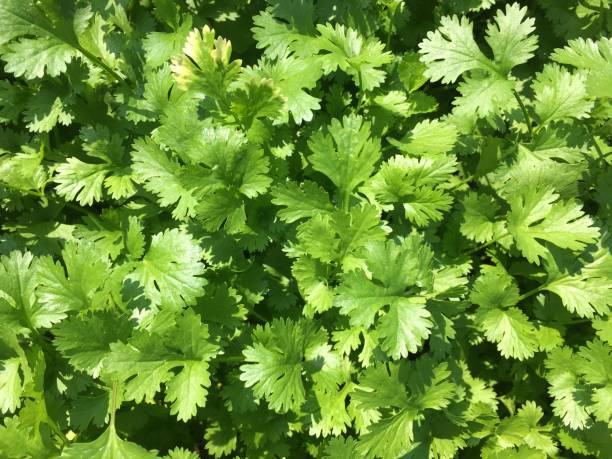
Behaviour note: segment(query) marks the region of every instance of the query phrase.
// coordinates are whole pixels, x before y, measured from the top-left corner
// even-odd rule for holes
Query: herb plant
[[[612,18],[609,0],[353,0],[0,0],[0,458],[182,459],[214,458],[549,458],[612,457],[612,157],[612,42],[608,36]]]

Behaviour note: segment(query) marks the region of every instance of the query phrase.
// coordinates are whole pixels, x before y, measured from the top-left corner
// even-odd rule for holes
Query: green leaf
[[[545,259],[545,266],[549,277],[542,288],[560,296],[563,305],[571,312],[583,317],[593,318],[594,314],[607,314],[612,306],[612,256],[606,246],[601,246],[584,254],[581,258],[556,256]]]
[[[271,8],[261,12],[252,19],[255,26],[251,29],[258,49],[264,49],[264,53],[273,59],[292,52],[301,58],[310,56],[317,53],[316,41],[313,36],[315,32],[314,23],[314,6],[309,2],[286,2],[282,3],[277,3]]]
[[[375,164],[380,156],[380,148],[379,139],[371,137],[370,124],[357,115],[344,116],[342,122],[334,118],[328,128],[328,134],[320,131],[313,135],[308,141],[308,145],[313,154],[308,157],[314,169],[326,175],[336,186],[343,196],[348,196],[354,189],[371,175]]]
[[[332,207],[329,201],[329,197],[326,191],[311,181],[306,181],[300,186],[292,181],[275,187],[272,191],[273,198],[272,201],[275,205],[285,207],[277,213],[278,217],[289,224],[304,218],[309,218],[332,211]]]
[[[442,80],[443,83],[452,83],[460,76],[468,71],[483,70],[491,74],[499,74],[504,76],[514,67],[525,62],[531,58],[537,45],[537,37],[530,35],[534,30],[532,18],[525,18],[527,7],[521,8],[517,2],[506,6],[505,11],[498,10],[493,22],[488,23],[486,34],[486,40],[493,52],[493,62],[483,54],[473,36],[472,23],[465,17],[460,18],[446,16],[440,19],[441,25],[435,32],[429,32],[426,39],[419,44],[421,59],[428,67],[424,74],[433,81]]]
[[[91,205],[102,200],[103,189],[103,185],[109,170],[105,164],[90,164],[83,162],[76,158],[68,158],[66,163],[59,166],[54,181],[58,183],[56,190],[59,195],[64,197],[68,200],[76,200],[83,205]]]
[[[381,457],[400,457],[404,455],[408,452],[413,436],[413,429],[415,418],[415,414],[409,410],[404,410],[379,422],[370,428],[369,432],[361,437],[358,446],[358,451],[367,458]]]
[[[418,296],[420,290],[427,287],[432,254],[417,235],[412,235],[399,245],[392,242],[371,242],[365,248],[366,272],[359,270],[344,275],[334,302],[342,314],[348,315],[352,326],[357,327],[371,327],[384,306],[389,306],[389,310],[383,313],[376,327],[376,335],[385,350],[394,358],[405,357],[410,352],[416,352],[418,348],[429,335],[432,324],[429,311],[425,308],[424,299]]]
[[[316,59],[312,58],[297,59],[293,56],[282,54],[275,61],[261,60],[256,67],[247,67],[244,71],[244,75],[251,78],[270,79],[283,97],[285,102],[283,108],[292,115],[295,122],[299,124],[305,121],[311,121],[315,111],[320,109],[320,99],[305,91],[314,88],[322,75],[322,70]],[[282,119],[287,122],[287,115]]]
[[[134,172],[137,179],[143,182],[146,189],[157,195],[161,206],[177,205],[172,212],[173,217],[179,220],[194,216],[196,207],[198,203],[193,189],[183,177],[184,171],[182,166],[172,159],[158,146],[149,139],[140,139],[134,142],[132,155]]]
[[[398,300],[389,307],[389,311],[380,319],[380,324],[377,329],[377,333],[382,339],[381,347],[386,352],[394,359],[407,358],[410,353],[416,353],[421,345],[429,336],[433,324],[430,319],[431,315],[424,304],[409,299],[404,300]]]
[[[411,156],[428,156],[441,155],[451,151],[457,140],[458,135],[457,128],[448,122],[437,120],[425,120],[420,122],[399,141],[394,139],[388,139],[390,143],[396,147],[401,151]]]
[[[519,195],[507,197],[511,208],[507,216],[508,230],[514,239],[519,250],[532,263],[539,264],[539,260],[547,255],[548,251],[538,240],[547,241],[559,247],[577,251],[582,251],[587,244],[595,242],[599,234],[599,230],[593,226],[593,221],[589,216],[585,215],[578,203],[569,201],[559,201],[559,195],[550,187],[525,190]]]
[[[17,77],[23,76],[27,79],[41,78],[46,74],[52,76],[56,76],[66,71],[67,65],[73,58],[76,54],[75,49],[69,45],[59,40],[52,38],[43,37],[34,39],[23,39],[11,43],[5,47],[2,53],[2,59],[6,61],[5,71],[12,73]]]
[[[381,85],[385,78],[385,72],[377,68],[391,62],[392,57],[389,52],[385,52],[383,44],[374,37],[363,38],[358,31],[338,24],[334,27],[330,24],[320,24],[316,26],[320,35],[316,41],[317,48],[321,51],[327,51],[321,58],[324,71],[329,74],[339,68],[352,77],[354,82],[361,90],[369,91]]]
[[[61,307],[47,307],[37,300],[35,291],[38,284],[38,279],[36,274],[39,263],[29,252],[23,252],[13,251],[7,256],[0,257],[0,314],[7,323],[13,322],[12,326],[15,333],[23,333],[29,328],[47,328],[65,317],[65,309]]]
[[[110,267],[109,260],[102,256],[93,244],[81,243],[68,243],[62,251],[62,258],[64,266],[58,262],[54,262],[51,257],[41,258],[36,271],[39,282],[37,293],[38,299],[45,309],[54,314],[48,320],[56,322],[62,319],[67,311],[81,311],[97,307],[99,300],[103,303],[112,299],[105,296],[104,285],[109,273]]]
[[[494,54],[492,60],[483,53],[473,37],[473,25],[466,17],[446,16],[441,18],[441,25],[436,31],[428,33],[427,38],[419,44],[421,59],[427,66],[425,74],[431,81],[455,82],[461,75],[465,81],[458,86],[462,96],[452,101],[458,108],[460,116],[471,117],[474,112],[483,117],[515,106],[513,92],[517,87],[516,82],[510,74],[511,69],[529,60],[537,47],[537,37],[531,34],[534,30],[534,19],[525,17],[527,8],[515,3],[506,6],[505,11],[498,10],[493,22],[488,23],[485,39]]]
[[[408,52],[402,57],[402,61],[398,66],[398,76],[404,87],[410,94],[420,88],[427,80],[427,78],[424,74],[427,68],[426,65],[419,60],[419,55],[414,52]]]
[[[501,268],[486,265],[481,268],[481,275],[474,284],[470,299],[480,306],[474,320],[489,342],[496,343],[501,356],[515,358],[522,360],[532,357],[538,349],[539,344],[535,328],[528,318],[519,308],[515,307],[519,300],[519,291],[514,279]]]
[[[180,53],[186,41],[192,26],[192,20],[190,16],[187,16],[180,26],[171,32],[150,32],[143,40],[143,47],[146,54],[146,64],[152,67],[159,67]]]
[[[520,360],[524,360],[533,356],[538,349],[538,345],[535,328],[524,313],[519,309],[514,306],[504,310],[498,308],[494,308],[480,311],[477,316],[477,320],[480,324],[486,337],[490,342],[497,343],[497,347],[502,356],[507,358],[512,357]]]
[[[127,338],[131,329],[130,323],[122,320],[118,317],[107,313],[98,313],[88,316],[71,318],[64,321],[54,328],[54,338],[53,343],[60,352],[70,363],[73,367],[97,377],[103,365],[103,360],[110,354],[110,344],[116,341],[123,340]]]
[[[445,184],[457,168],[455,159],[444,156],[430,158],[407,158],[399,155],[393,157],[379,168],[379,172],[367,182],[361,190],[367,195],[372,195],[374,200],[381,204],[394,203],[399,203],[403,205],[406,218],[418,226],[425,226],[431,221],[441,220],[443,212],[447,211],[452,203],[452,197],[435,186]]]
[[[58,91],[50,88],[43,88],[31,97],[28,103],[28,107],[24,115],[24,119],[28,122],[27,126],[30,131],[39,133],[51,131],[57,124],[67,126],[72,124],[74,117],[69,108],[68,101],[58,95]]]
[[[231,105],[231,110],[234,115],[244,127],[248,130],[251,126],[254,120],[261,118],[277,118],[285,109],[286,99],[281,93],[280,89],[276,87],[271,79],[262,79],[252,78],[245,83],[243,88],[240,88],[233,93]]]
[[[552,350],[549,354],[545,364],[548,371],[546,378],[549,383],[548,393],[555,399],[552,403],[554,413],[562,419],[563,423],[573,429],[584,429],[590,419],[588,412],[588,394],[585,386],[581,383],[577,366],[577,362],[570,348],[564,347]]]
[[[610,88],[608,75],[612,72],[612,39],[603,37],[595,41],[591,39],[578,38],[573,40],[569,40],[567,45],[563,48],[555,50],[551,57],[551,59],[559,63],[569,65],[579,69],[587,70],[586,86],[589,96],[594,97],[608,98],[612,97],[612,91]]]
[[[4,414],[8,413],[12,413],[21,406],[21,398],[23,390],[23,383],[19,372],[23,361],[18,357],[8,359],[0,360],[0,412]]]
[[[462,205],[464,209],[462,222],[460,228],[461,233],[468,238],[479,243],[489,242],[500,237],[507,232],[505,226],[504,222],[495,218],[500,210],[500,205],[491,197],[487,195],[471,192],[462,200]]]
[[[537,74],[532,86],[535,97],[534,108],[541,124],[546,124],[556,120],[571,118],[581,119],[589,116],[589,112],[594,104],[587,99],[586,82],[586,76],[581,73],[572,74],[567,70],[556,64],[547,64],[541,72]]]
[[[72,459],[79,459],[86,457],[93,459],[117,459],[121,458],[146,459],[152,459],[158,457],[156,452],[149,451],[134,443],[121,439],[116,432],[115,427],[111,425],[96,439],[91,442],[85,443],[74,443],[70,445],[62,451],[61,458]]]
[[[208,326],[202,323],[199,316],[190,310],[186,310],[183,314],[176,318],[176,324],[166,324],[164,329],[159,333],[137,332],[125,343],[119,341],[110,345],[111,352],[103,364],[105,370],[125,381],[124,398],[128,400],[152,402],[155,395],[160,389],[161,384],[165,384],[166,392],[164,400],[171,404],[170,413],[177,416],[179,420],[186,421],[196,415],[198,407],[205,407],[208,390],[211,384],[209,369],[209,362],[217,353],[218,347],[209,340]]]
[[[236,81],[241,69],[241,60],[231,60],[232,47],[230,42],[220,37],[215,38],[215,31],[207,26],[204,26],[201,31],[197,29],[192,30],[188,36],[182,51],[182,55],[173,60],[172,69],[176,83],[182,88],[191,90],[226,103],[226,93],[232,83]]]
[[[536,30],[534,26],[535,20],[532,18],[525,18],[527,11],[527,7],[522,7],[517,2],[510,5],[506,5],[505,11],[499,10],[498,9],[494,19],[496,23],[489,23],[486,32],[486,40],[493,52],[494,58],[494,63],[500,72],[506,73],[516,66],[525,63],[532,57],[537,47],[537,37],[531,34]]]
[[[519,108],[513,92],[517,86],[516,82],[509,80],[498,75],[483,77],[465,77],[465,80],[459,84],[458,89],[461,95],[453,100],[453,105],[455,105],[459,116],[468,117],[476,113],[481,117],[486,117],[493,114],[500,114],[513,108]]]
[[[492,63],[482,52],[473,37],[473,25],[466,16],[461,18],[445,16],[440,19],[441,26],[436,30],[427,34],[427,38],[419,44],[422,62],[426,64],[427,68],[424,74],[432,81],[440,80],[444,83],[453,83],[466,72],[478,69],[487,71],[492,68]]]
[[[22,2],[15,0],[5,0],[0,5],[0,41],[2,58],[6,61],[5,71],[14,73],[16,77],[23,76],[27,79],[42,78],[45,74],[56,76],[66,71],[66,65],[75,57],[80,55],[76,31],[85,27],[91,14],[85,10],[78,10],[74,7],[64,9],[64,17],[57,21],[51,19],[53,8],[48,5],[40,6],[29,0]],[[11,41],[18,37],[19,41]]]
[[[309,358],[322,360],[324,365],[325,357],[320,352],[321,346],[327,344],[327,334],[323,329],[317,328],[313,322],[308,320],[301,320],[297,322],[289,320],[275,319],[271,324],[267,324],[263,327],[259,326],[253,332],[254,341],[252,346],[246,347],[243,352],[246,362],[240,368],[241,372],[240,379],[245,382],[246,387],[252,387],[256,398],[264,398],[268,401],[270,408],[280,413],[292,410],[298,410],[306,399],[306,391],[302,374],[307,368]]]
[[[204,294],[205,279],[201,277],[205,270],[201,258],[201,250],[189,234],[179,229],[172,229],[153,235],[150,246],[141,261],[137,263],[135,269],[128,277],[139,282],[143,287],[146,294],[153,304],[178,309],[185,305],[193,304],[197,297]]]

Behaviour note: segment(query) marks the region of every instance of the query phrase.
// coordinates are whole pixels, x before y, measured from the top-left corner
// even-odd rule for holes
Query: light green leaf
[[[226,94],[231,83],[235,82],[241,70],[241,60],[231,60],[232,47],[230,42],[220,37],[215,38],[215,31],[207,26],[204,26],[201,31],[197,29],[192,30],[188,35],[181,55],[174,60],[171,68],[175,79],[179,87],[201,93],[206,96],[222,101],[226,103],[227,98]]]
[[[521,194],[507,197],[511,209],[507,216],[508,230],[514,239],[518,248],[531,263],[539,264],[540,257],[546,257],[548,250],[538,240],[547,241],[559,247],[577,251],[583,250],[587,244],[595,242],[599,234],[598,228],[593,226],[593,221],[589,216],[585,215],[578,203],[567,201],[559,201],[559,195],[550,187],[525,189]]]
[[[535,97],[534,107],[539,119],[540,124],[547,124],[553,121],[571,118],[581,119],[589,116],[589,112],[594,104],[587,99],[586,80],[586,75],[582,73],[572,73],[556,64],[547,64],[541,72],[537,74],[532,86]]]
[[[96,440],[86,443],[74,443],[70,445],[62,451],[61,458],[70,459],[81,459],[85,457],[93,459],[153,459],[158,457],[156,452],[149,451],[134,443],[121,439],[116,432],[115,427],[111,425]]]
[[[191,236],[183,230],[172,229],[154,235],[149,248],[141,261],[137,263],[136,267],[129,277],[137,281],[143,286],[145,293],[155,305],[160,305],[179,310],[184,304],[193,304],[197,297],[204,294],[205,279],[201,277],[204,272],[204,266],[201,260],[201,250]]]
[[[288,182],[285,184],[279,185],[272,190],[273,197],[272,201],[275,205],[285,207],[277,213],[278,217],[288,223],[292,223],[298,220],[305,218],[313,217],[320,214],[324,214],[332,211],[333,207],[329,201],[329,197],[326,191],[311,181],[306,181],[300,186],[294,182]]]
[[[104,164],[92,164],[86,163],[76,158],[72,157],[67,159],[66,163],[61,164],[56,170],[57,174],[55,175],[54,180],[57,184],[56,189],[57,193],[62,196],[71,201],[76,200],[82,205],[91,205],[102,200],[103,186],[107,174],[110,172],[108,166]]]
[[[41,78],[46,74],[50,76],[56,76],[66,71],[67,65],[77,54],[75,49],[71,46],[55,38],[46,38],[26,39],[28,38],[13,42],[6,46],[2,54],[2,59],[6,61],[5,71],[12,73],[17,77],[22,76],[27,79]]]
[[[172,212],[173,217],[180,220],[195,216],[195,210],[198,204],[193,187],[190,187],[183,177],[184,171],[182,166],[172,159],[158,146],[149,139],[140,139],[134,142],[132,155],[133,161],[133,167],[136,179],[143,182],[146,189],[158,195],[159,204],[164,207],[176,205]]]
[[[381,155],[379,139],[371,136],[370,123],[363,120],[361,116],[355,115],[348,115],[343,118],[342,122],[334,118],[328,128],[329,135],[320,131],[313,135],[308,142],[309,147],[313,153],[309,158],[314,169],[326,175],[336,186],[343,196],[347,196],[373,173],[374,165]]]
[[[450,152],[454,146],[457,140],[458,132],[455,126],[449,122],[437,120],[425,120],[420,122],[400,140],[389,139],[390,143],[395,146],[401,151],[411,156],[431,156],[444,154]]]
[[[23,390],[23,385],[19,371],[22,363],[22,358],[18,357],[8,359],[0,360],[0,412],[3,414],[12,413],[21,406],[21,398]]]
[[[589,39],[578,38],[573,40],[569,40],[567,46],[561,49],[556,49],[550,58],[559,63],[568,65],[587,71],[586,86],[588,94],[592,97],[612,98],[612,90],[609,83],[609,75],[612,74],[612,38],[601,37],[596,41]]]
[[[374,37],[363,38],[358,31],[339,24],[333,25],[329,24],[318,24],[317,29],[320,35],[316,40],[316,45],[319,50],[328,52],[322,55],[322,65],[326,73],[333,72],[338,68],[350,75],[357,86],[365,91],[369,91],[379,86],[385,80],[385,73],[380,67],[391,62],[392,58],[391,53],[384,51],[384,45]]]
[[[416,353],[422,344],[428,337],[433,324],[430,319],[431,315],[423,303],[420,303],[411,299],[395,301],[390,307],[388,312],[381,317],[379,325],[375,331],[381,338],[381,347],[386,352],[394,359],[407,358],[410,353]]]

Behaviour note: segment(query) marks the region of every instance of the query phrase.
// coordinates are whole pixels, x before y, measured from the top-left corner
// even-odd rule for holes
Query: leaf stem
[[[472,254],[481,250],[504,238],[504,237],[508,236],[508,232],[505,232],[500,235],[490,241],[489,241],[478,246],[473,249],[463,253],[463,255],[472,255]]]
[[[446,189],[446,191],[452,191],[474,180],[477,177],[474,175],[470,175],[449,188]]]
[[[358,77],[359,96],[358,100],[358,104],[356,110],[358,112],[360,112],[365,102],[365,92],[362,88],[362,77],[361,73],[357,67],[353,66],[353,67],[357,73]]]
[[[53,420],[47,413],[47,417],[46,421],[47,425],[49,425],[54,433],[59,437],[62,443],[62,445],[67,445],[69,442],[68,438],[64,434],[59,427],[59,426],[55,420]]]
[[[243,356],[222,356],[215,358],[214,362],[227,363],[232,363],[241,362],[245,359],[244,358]]]
[[[126,81],[117,73],[100,59],[85,49],[79,44],[78,44],[74,47],[91,61],[100,67],[110,76],[118,83],[126,83]]]
[[[604,155],[604,154],[599,146],[590,126],[588,126],[585,122],[584,125],[586,128],[593,143],[595,149],[599,157],[599,160],[605,163],[606,155]]]
[[[548,284],[543,284],[519,296],[518,301],[521,301],[527,298],[532,296],[537,293],[538,293],[546,288]]]
[[[394,27],[393,20],[394,20],[398,5],[397,3],[392,3],[389,7],[390,14],[389,17],[389,28],[387,32],[386,42],[386,46],[387,50],[390,46],[390,43],[392,35],[394,31]]]
[[[342,209],[344,212],[348,212],[349,208],[350,198],[350,192],[346,191],[345,190],[342,194]]]
[[[252,309],[248,311],[250,312],[248,313],[260,320],[265,323],[269,322],[269,319],[268,319],[258,312],[253,309]]]
[[[113,429],[115,426],[117,403],[117,392],[118,386],[117,381],[113,381],[111,391],[111,396],[110,405],[111,403],[110,424]]]
[[[527,110],[520,97],[517,91],[513,89],[513,92],[514,96],[518,103],[521,109],[526,122],[530,140],[533,137],[532,122]]]

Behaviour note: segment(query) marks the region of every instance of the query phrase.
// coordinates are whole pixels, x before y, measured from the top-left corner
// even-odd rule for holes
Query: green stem
[[[593,143],[595,149],[598,155],[600,161],[605,162],[606,157],[600,148],[598,144],[590,126],[588,126],[585,122],[585,126]]]
[[[521,109],[527,125],[530,141],[533,136],[532,126],[532,122],[527,110],[520,97],[517,91],[513,89],[513,92],[514,96],[518,103]]]
[[[365,92],[362,88],[362,83],[363,85],[361,73],[358,68],[354,67],[353,67],[357,73],[358,77],[359,95],[358,103],[356,111],[359,112],[361,111],[363,106],[365,102]]]
[[[397,9],[398,4],[394,2],[390,8],[389,7],[390,12],[389,19],[389,28],[387,33],[386,44],[386,45],[387,50],[390,46],[391,37],[394,30],[393,20],[395,16]]]
[[[474,175],[470,175],[451,187],[446,189],[446,191],[452,191],[474,180],[477,177]]]
[[[216,362],[225,363],[234,363],[241,362],[245,359],[241,356],[220,356],[216,358],[215,359]]]
[[[471,255],[497,242],[507,236],[509,236],[507,232],[502,233],[502,234],[488,242],[482,244],[473,249],[463,253],[463,255]]]
[[[50,426],[52,430],[60,439],[62,443],[62,445],[66,445],[70,442],[69,441],[65,435],[61,430],[56,422],[47,415],[46,424]]]
[[[547,287],[547,284],[543,284],[519,296],[518,301],[521,301],[538,293],[543,290]]]
[[[111,402],[110,424],[113,429],[115,426],[117,403],[117,393],[118,385],[116,381],[113,381],[111,391],[111,397],[110,404]]]
[[[106,73],[119,83],[125,83],[125,80],[117,73],[111,68],[107,65],[101,60],[91,53],[83,48],[82,46],[76,44],[75,48],[95,64],[102,68]]]
[[[268,319],[253,309],[249,311],[249,314],[255,317],[265,323],[270,321]]]
[[[350,192],[347,191],[342,193],[342,209],[344,212],[348,212],[349,208],[350,198]]]

